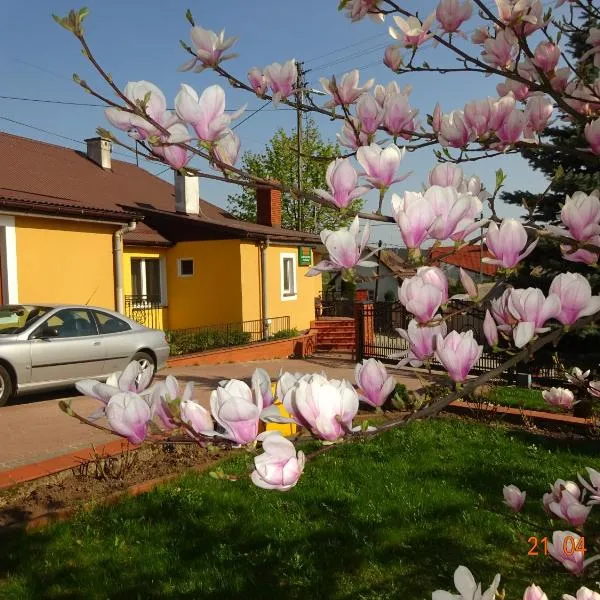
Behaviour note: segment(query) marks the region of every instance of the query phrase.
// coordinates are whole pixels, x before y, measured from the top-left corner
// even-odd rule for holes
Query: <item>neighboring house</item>
[[[468,272],[476,283],[485,283],[495,279],[497,272],[497,266],[483,262],[483,259],[492,257],[491,253],[484,247],[480,244],[474,245],[464,246],[457,249],[453,246],[445,246],[434,248],[431,254],[431,264],[437,266],[442,269],[450,280],[459,280],[461,267]]]
[[[7,134],[0,133],[0,263],[2,274],[1,303],[87,303],[130,313],[153,309],[153,323],[167,330],[290,316],[292,328],[307,329],[314,316],[314,298],[321,289],[321,277],[304,277],[312,263],[312,250],[319,242],[318,236],[281,228],[281,194],[269,188],[257,190],[258,224],[239,220],[220,208],[199,198],[198,178],[177,176],[175,187],[132,164],[113,159],[110,142],[100,138],[87,139],[87,153]]]

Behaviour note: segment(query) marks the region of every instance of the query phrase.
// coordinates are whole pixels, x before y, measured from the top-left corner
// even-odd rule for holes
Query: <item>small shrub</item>
[[[384,297],[384,301],[389,302],[394,302],[396,299],[396,294],[390,290],[389,290],[385,292]]]
[[[173,331],[167,333],[167,338],[170,348],[170,352],[172,356],[179,356],[221,347],[243,345],[251,342],[251,333],[240,330],[234,330],[207,329],[199,331]]]
[[[291,328],[289,329],[284,329],[280,330],[271,336],[270,337],[271,340],[275,340],[286,339],[298,336],[299,334],[297,328]]]

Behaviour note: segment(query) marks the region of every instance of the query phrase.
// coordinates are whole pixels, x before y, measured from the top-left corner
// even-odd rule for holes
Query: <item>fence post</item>
[[[360,302],[356,302],[354,305],[355,323],[355,358],[356,362],[361,362],[364,358],[364,345],[365,341],[364,330],[364,304]]]

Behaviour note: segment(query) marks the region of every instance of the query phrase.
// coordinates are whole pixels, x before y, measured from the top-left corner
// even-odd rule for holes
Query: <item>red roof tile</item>
[[[481,258],[488,258],[492,257],[491,253],[485,248],[482,249],[480,245],[471,245],[462,247],[457,250],[454,246],[433,248],[431,255],[432,264],[438,264],[441,262],[459,267],[461,267],[466,270],[478,273],[481,271],[484,275],[495,276],[497,272],[497,266],[481,262]]]

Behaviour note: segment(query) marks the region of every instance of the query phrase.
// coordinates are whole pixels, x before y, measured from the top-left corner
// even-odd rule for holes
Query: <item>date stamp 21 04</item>
[[[562,551],[565,556],[571,556],[577,552],[582,552],[584,555],[586,551],[585,544],[585,538],[577,536],[577,538],[569,535],[564,538]],[[544,537],[539,540],[536,536],[533,536],[528,539],[529,549],[527,553],[528,556],[548,555],[548,538]]]

